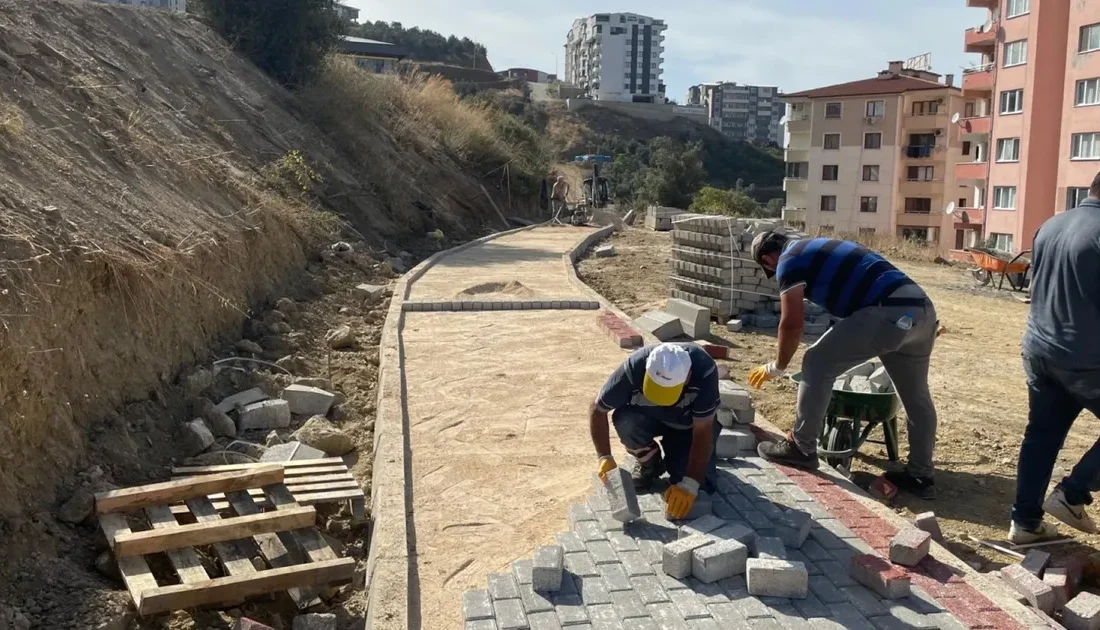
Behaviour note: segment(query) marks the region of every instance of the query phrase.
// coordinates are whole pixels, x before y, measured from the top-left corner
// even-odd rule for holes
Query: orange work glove
[[[598,475],[603,483],[607,484],[606,473],[618,467],[612,456],[601,456],[599,462]]]
[[[700,485],[697,481],[686,476],[682,481],[675,485],[670,486],[665,492],[666,510],[669,519],[674,520],[685,519],[690,512],[696,499]]]

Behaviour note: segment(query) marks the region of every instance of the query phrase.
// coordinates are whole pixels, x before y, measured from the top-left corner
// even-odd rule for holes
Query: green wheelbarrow
[[[898,462],[898,446],[897,417],[901,402],[896,393],[865,393],[834,390],[822,427],[818,452],[831,467],[842,465],[849,469],[850,460],[865,442],[885,445],[890,462]],[[870,434],[878,425],[882,425],[883,441],[869,440]],[[793,383],[800,383],[802,375],[800,371],[788,376]]]

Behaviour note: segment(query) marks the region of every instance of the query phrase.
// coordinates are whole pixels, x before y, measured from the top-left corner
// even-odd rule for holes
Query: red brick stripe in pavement
[[[1025,626],[1016,621],[993,602],[962,579],[953,568],[929,555],[914,568],[899,567],[908,572],[913,585],[920,587],[962,622],[975,630],[1024,630]],[[890,541],[899,531],[891,522],[877,515],[830,479],[822,475],[780,465],[775,465],[792,481],[816,500],[836,518],[883,556],[888,557]],[[757,428],[757,437],[764,440],[773,437]]]
[[[611,311],[604,310],[599,313],[598,319],[600,327],[607,332],[618,345],[622,348],[632,348],[639,347],[644,343],[641,334],[636,330]]]

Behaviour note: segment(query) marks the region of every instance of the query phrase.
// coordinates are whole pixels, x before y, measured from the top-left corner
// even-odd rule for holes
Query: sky
[[[832,0],[677,0],[673,2],[648,0],[602,5],[580,0],[537,1],[528,0],[342,0],[361,10],[360,20],[386,20],[469,38],[486,45],[493,68],[530,67],[550,72],[564,73],[562,57],[566,35],[574,19],[598,12],[630,12],[666,20],[664,79],[669,97],[683,101],[688,86],[712,80],[775,86],[787,93],[871,77],[888,62],[932,52],[932,70],[941,74],[955,73],[958,86],[962,67],[969,65],[971,56],[963,53],[963,31],[985,21],[985,11],[966,8],[964,0]]]

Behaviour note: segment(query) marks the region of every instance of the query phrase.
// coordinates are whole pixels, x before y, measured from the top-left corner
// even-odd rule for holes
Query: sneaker
[[[1057,527],[1052,524],[1045,522],[1041,522],[1039,527],[1034,530],[1029,530],[1024,528],[1013,521],[1010,527],[1009,539],[1011,543],[1016,545],[1027,544],[1058,538],[1060,537]]]
[[[1065,524],[1084,533],[1093,534],[1097,533],[1097,526],[1086,512],[1083,505],[1074,505],[1069,502],[1061,488],[1056,488],[1048,497],[1042,506],[1044,511]]]
[[[636,490],[648,490],[658,478],[659,478],[667,471],[659,448],[654,447],[654,452],[649,458],[644,461],[634,458],[634,463],[631,469],[631,477]]]
[[[930,477],[918,477],[914,476],[906,469],[892,471],[887,471],[884,475],[886,479],[900,490],[905,491],[921,499],[928,500],[934,500],[937,494],[933,479]]]
[[[803,452],[790,440],[782,438],[773,442],[763,442],[758,445],[757,450],[759,456],[768,461],[809,470],[816,470],[819,465],[817,455],[808,455]]]

